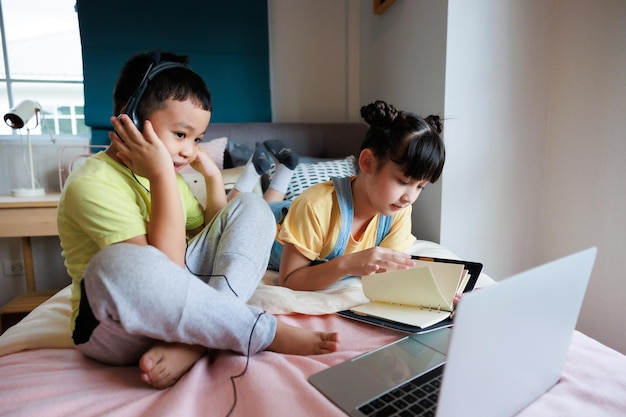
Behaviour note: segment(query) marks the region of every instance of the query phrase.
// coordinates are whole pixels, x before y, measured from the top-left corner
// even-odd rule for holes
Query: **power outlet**
[[[15,276],[24,274],[24,265],[22,261],[16,260],[8,260],[3,262],[3,271],[5,276]]]

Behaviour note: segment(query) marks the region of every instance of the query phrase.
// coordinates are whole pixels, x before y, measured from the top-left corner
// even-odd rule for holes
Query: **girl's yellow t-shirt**
[[[323,259],[332,251],[338,238],[341,222],[340,211],[332,180],[309,187],[293,201],[277,236],[280,243],[289,243],[294,245],[302,255],[311,260]],[[416,239],[411,232],[411,215],[412,207],[408,206],[393,215],[391,228],[380,244],[381,247],[391,248],[401,251],[407,251]],[[344,254],[355,253],[375,246],[377,228],[381,215],[377,215],[370,221],[361,239],[357,241],[351,235]]]

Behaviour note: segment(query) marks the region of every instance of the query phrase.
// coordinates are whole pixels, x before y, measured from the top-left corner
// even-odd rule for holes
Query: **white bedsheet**
[[[350,308],[368,301],[363,293],[360,278],[348,278],[323,291],[295,291],[278,285],[278,274],[268,270],[249,303],[256,305],[273,314],[292,314],[323,315]],[[28,349],[49,348],[73,348],[69,325],[71,310],[69,300],[71,289],[68,285],[49,300],[37,308],[18,324],[8,329],[0,338],[0,356]],[[438,244],[429,241],[417,240],[408,252],[416,255],[458,259],[452,252]],[[494,281],[486,275],[482,273],[476,287],[488,285]]]

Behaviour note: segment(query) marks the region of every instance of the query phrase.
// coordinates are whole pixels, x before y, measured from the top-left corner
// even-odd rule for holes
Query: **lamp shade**
[[[41,106],[37,102],[30,100],[24,100],[17,105],[4,115],[4,120],[6,124],[10,127],[14,129],[19,129],[23,128],[26,123],[34,116],[37,111],[40,111]]]

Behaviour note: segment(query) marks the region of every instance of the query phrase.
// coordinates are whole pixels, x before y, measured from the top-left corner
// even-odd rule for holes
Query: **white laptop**
[[[309,382],[350,416],[459,416],[504,417],[514,415],[551,388],[560,378],[596,255],[596,248],[591,248],[521,273],[486,288],[464,294],[456,310],[453,328],[417,335],[410,335],[390,344],[310,376]]]

